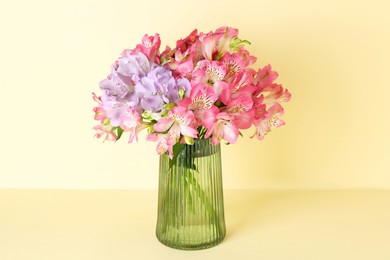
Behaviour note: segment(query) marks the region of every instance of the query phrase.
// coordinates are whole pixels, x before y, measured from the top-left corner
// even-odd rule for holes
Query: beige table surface
[[[169,248],[159,243],[155,236],[157,191],[107,190],[5,190],[0,190],[0,260],[47,260],[78,259],[82,260],[161,259],[245,259],[328,260],[359,260],[390,260],[390,190],[313,191],[307,190],[283,191],[225,190],[225,212],[228,232],[225,240],[219,245],[210,249],[198,251],[182,251]]]

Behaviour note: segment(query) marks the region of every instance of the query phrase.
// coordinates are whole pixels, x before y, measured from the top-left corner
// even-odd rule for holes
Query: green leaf
[[[173,158],[169,161],[169,171],[173,166],[174,165],[175,165],[177,161],[177,158],[181,151],[185,148],[185,144],[180,144],[182,143],[178,142],[172,147],[173,154]]]
[[[116,141],[120,139],[123,133],[124,132],[122,128],[118,127],[116,128],[117,132],[117,136]]]
[[[170,171],[173,166],[176,165],[179,154],[185,149],[186,145],[179,142],[178,142],[173,146],[172,151],[173,149],[173,157],[169,162],[169,166],[168,171]],[[197,172],[197,168],[194,162],[193,158],[187,158],[182,162],[184,167],[189,169],[196,170]]]
[[[237,47],[246,45],[250,45],[252,43],[247,40],[241,40],[237,37],[233,37],[231,42],[229,46],[229,47],[231,50],[235,50]]]

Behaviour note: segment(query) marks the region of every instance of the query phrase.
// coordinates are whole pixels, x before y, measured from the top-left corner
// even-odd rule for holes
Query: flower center
[[[242,113],[248,111],[250,108],[251,110],[251,105],[245,103],[242,103],[229,107],[228,112],[233,113]]]
[[[177,123],[185,125],[189,125],[188,121],[186,120],[185,119],[185,118],[180,116],[176,114],[172,114],[167,117],[173,119],[177,122]]]
[[[201,95],[196,97],[192,100],[192,104],[190,106],[190,110],[206,110],[211,108],[213,104],[213,101],[208,96],[204,95]]]
[[[217,68],[213,66],[208,66],[206,70],[206,75],[208,78],[210,83],[212,84],[218,81],[221,81],[224,77],[224,73],[222,71]]]
[[[236,105],[230,108],[229,109],[228,111],[231,113],[241,113],[245,111],[245,108],[241,105]]]
[[[226,64],[227,69],[227,73],[225,77],[228,78],[235,75],[239,72],[241,71],[241,67],[234,61],[230,62]]]
[[[277,125],[278,117],[275,115],[274,115],[267,121],[267,125],[271,127],[277,127]]]

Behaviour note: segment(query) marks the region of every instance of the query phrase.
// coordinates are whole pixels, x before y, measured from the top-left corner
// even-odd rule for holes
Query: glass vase
[[[225,238],[226,230],[224,212],[221,159],[221,150],[220,145],[213,145],[209,139],[195,140],[194,145],[180,145],[179,149],[175,148],[177,155],[171,160],[167,154],[160,155],[158,203],[158,213],[156,231],[156,235],[159,241],[169,247],[186,250],[193,250],[209,248],[218,244]]]

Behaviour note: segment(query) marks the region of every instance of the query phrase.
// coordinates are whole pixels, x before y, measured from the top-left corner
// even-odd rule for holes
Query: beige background
[[[135,47],[145,33],[160,33],[164,44],[173,45],[177,39],[185,36],[195,28],[206,32],[222,25],[229,25],[240,29],[240,37],[251,41],[250,51],[258,57],[257,68],[270,63],[280,74],[279,81],[293,93],[292,101],[285,106],[287,125],[273,132],[262,142],[250,139],[253,129],[246,132],[236,145],[223,146],[224,188],[300,189],[375,188],[390,188],[389,146],[390,142],[389,103],[390,17],[388,13],[390,7],[387,1],[349,1],[345,0],[309,1],[211,1],[207,0],[189,1],[111,1],[71,0],[65,1],[1,1],[0,6],[0,81],[1,141],[0,188],[127,188],[148,189],[157,187],[158,157],[155,152],[155,145],[140,138],[139,144],[128,145],[125,139],[115,144],[105,143],[93,138],[93,120],[91,92],[98,92],[98,82],[108,74],[110,65],[123,49]]]

